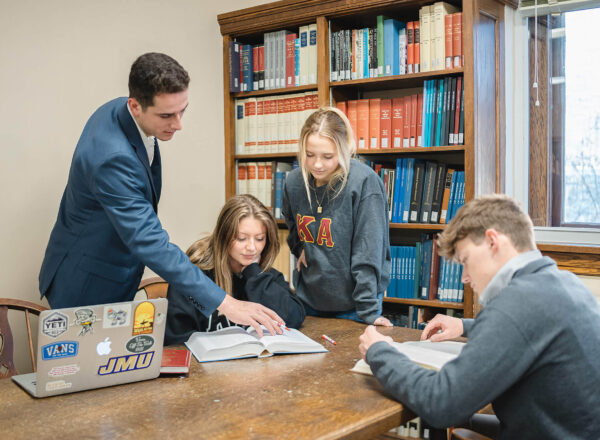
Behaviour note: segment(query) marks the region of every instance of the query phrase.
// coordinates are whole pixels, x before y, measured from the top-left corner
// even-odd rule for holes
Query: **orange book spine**
[[[392,98],[392,148],[402,148],[403,140],[403,125],[404,127],[403,117],[404,111],[402,98]]]
[[[355,146],[358,146],[357,127],[357,106],[358,100],[351,100],[347,102],[347,116],[349,120],[353,133],[354,140],[355,142]]]
[[[452,14],[448,14],[444,16],[445,40],[445,68],[448,69],[452,68],[453,62],[453,23]]]
[[[453,174],[455,170],[448,168],[447,170],[445,182],[443,195],[441,207],[440,220],[440,224],[445,224],[446,222],[447,214],[449,203],[451,189],[452,179]]]
[[[380,149],[380,128],[381,98],[374,98],[369,100],[369,149]]]
[[[403,145],[403,148],[410,148],[410,138],[411,116],[411,98],[412,97],[408,96],[403,97],[404,109]]]
[[[347,102],[345,101],[341,101],[336,103],[336,107],[340,110],[347,116],[348,116],[347,109]]]
[[[380,144],[382,149],[390,148],[391,144],[391,109],[392,105],[391,103],[391,99],[381,99],[380,128]]]
[[[407,70],[408,74],[414,73],[414,54],[415,56],[414,47],[414,22],[409,22],[406,24],[407,42]]]
[[[420,73],[420,23],[418,20],[413,22],[414,24],[414,73]]]
[[[417,121],[417,95],[413,94],[410,98],[411,113],[410,132],[410,147],[416,147],[416,143]]]
[[[453,30],[452,32],[453,38],[452,36],[453,67],[460,67],[464,66],[462,42],[463,38],[462,31],[463,26],[462,23],[462,12],[457,12],[459,13],[452,14],[452,26]]]
[[[359,99],[357,106],[357,125],[358,149],[364,149],[368,148],[369,124],[369,99]]]
[[[417,97],[417,134],[416,132],[417,139],[416,146],[418,147],[422,146],[422,130],[423,108],[423,103],[424,95],[420,92]]]

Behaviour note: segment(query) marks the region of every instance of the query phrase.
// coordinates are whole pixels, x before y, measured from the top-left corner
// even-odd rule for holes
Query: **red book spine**
[[[403,144],[403,125],[404,127],[403,117],[404,111],[402,98],[392,98],[392,148],[402,148]]]
[[[420,71],[420,21],[414,21],[414,73],[419,73]]]
[[[403,148],[407,148],[410,147],[410,138],[411,116],[411,98],[412,97],[408,96],[403,97],[404,109],[403,145]]]
[[[462,32],[462,14],[463,13],[459,12],[452,15],[452,20],[453,36],[452,40],[453,52],[453,68],[462,67],[464,63],[462,45],[462,41],[463,37]]]
[[[369,149],[380,149],[380,128],[381,98],[374,98],[369,100]]]
[[[264,73],[265,69],[264,62],[264,45],[260,45],[262,46],[259,46],[259,57],[258,55],[259,63],[259,70],[260,74],[259,81],[259,89],[264,89]]]
[[[253,59],[252,57],[253,65],[253,90],[258,90],[259,88],[259,47],[255,45],[252,49]]]
[[[406,24],[407,40],[407,70],[408,74],[414,73],[414,58],[415,54],[414,47],[414,22],[411,21]]]
[[[448,14],[444,16],[445,40],[445,57],[444,64],[446,69],[452,68],[453,60],[453,23],[452,14]]]
[[[359,99],[357,107],[357,132],[358,142],[357,149],[368,149],[369,123],[369,99]]]
[[[386,149],[391,147],[391,110],[392,104],[390,99],[382,99],[381,104],[380,131],[380,143],[381,147]]]
[[[410,98],[411,113],[410,132],[410,147],[416,147],[417,120],[417,95],[413,94]]]
[[[417,99],[417,141],[416,146],[418,147],[422,146],[422,130],[423,108],[423,103],[424,95],[421,93],[419,93]]]
[[[295,42],[296,34],[292,33],[285,36],[286,51],[285,70],[285,78],[286,78],[284,87],[294,87],[295,83]]]
[[[349,120],[350,124],[352,128],[354,140],[355,142],[355,146],[358,146],[357,127],[357,106],[358,100],[351,100],[347,102],[347,116]]]

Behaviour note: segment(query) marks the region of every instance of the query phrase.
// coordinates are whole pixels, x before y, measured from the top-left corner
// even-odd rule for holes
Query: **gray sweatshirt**
[[[293,170],[287,177],[283,193],[282,212],[290,232],[288,242],[293,253],[298,257],[304,248],[308,268],[303,266],[295,284],[296,292],[301,299],[316,310],[336,312],[356,310],[358,317],[368,323],[372,323],[378,316],[377,294],[384,291],[389,283],[391,262],[389,238],[388,206],[383,183],[372,168],[352,159],[346,186],[336,198],[326,186],[311,189],[311,207],[309,203],[300,168]],[[322,205],[322,213],[318,213],[318,204]]]
[[[474,320],[464,320],[465,335],[470,339],[460,355],[438,372],[418,367],[384,341],[373,344],[367,352],[367,360],[374,374],[388,392],[435,427],[458,425],[490,401],[501,423],[501,439],[600,439],[600,309],[595,298],[577,277],[567,271],[559,271],[552,259],[543,256],[516,271],[506,286],[493,296]]]

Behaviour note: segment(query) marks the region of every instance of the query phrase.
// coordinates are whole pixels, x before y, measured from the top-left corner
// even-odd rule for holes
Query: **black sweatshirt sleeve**
[[[245,287],[246,293],[249,301],[256,302],[268,307],[277,313],[286,323],[287,327],[300,328],[300,327],[305,318],[305,312],[302,304],[298,298],[291,290],[288,284],[280,272],[272,268],[268,271],[262,272],[260,267],[257,263],[253,263],[245,268],[242,274],[246,282]]]

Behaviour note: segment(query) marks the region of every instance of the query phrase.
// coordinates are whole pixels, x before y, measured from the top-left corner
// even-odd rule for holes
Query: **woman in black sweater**
[[[281,273],[271,267],[280,249],[275,220],[265,206],[252,195],[239,195],[230,198],[220,212],[215,229],[211,235],[193,243],[187,251],[190,260],[227,293],[236,299],[256,302],[272,309],[292,328],[299,328],[305,317],[305,311],[300,301],[292,291]],[[174,289],[169,288],[167,298],[169,302],[165,338],[165,345],[185,342],[194,331],[213,331],[236,324],[216,311],[208,318],[204,315],[185,297]]]

